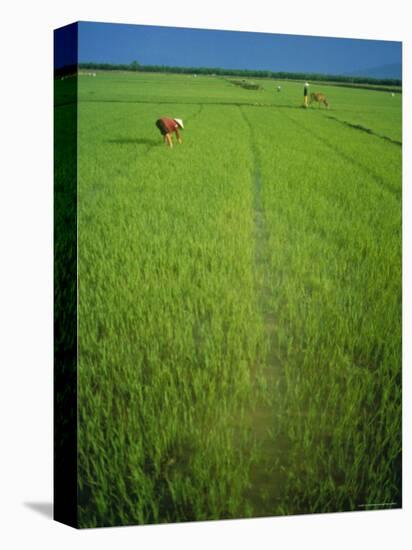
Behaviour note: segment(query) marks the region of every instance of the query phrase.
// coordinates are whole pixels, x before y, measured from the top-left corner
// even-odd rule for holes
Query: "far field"
[[[388,508],[401,506],[401,205],[402,129],[401,94],[312,84],[309,91],[323,91],[331,106],[302,109],[303,84],[259,79],[262,90],[248,90],[219,77],[125,73],[97,73],[96,77],[79,76],[78,222],[79,266],[79,518],[82,526],[162,522]],[[169,150],[163,144],[154,122],[161,116],[179,117],[184,120],[183,143]],[[64,126],[65,106],[56,107],[56,116]]]

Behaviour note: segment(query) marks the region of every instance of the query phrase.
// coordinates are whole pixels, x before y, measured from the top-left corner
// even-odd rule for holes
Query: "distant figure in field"
[[[164,137],[164,141],[169,147],[173,148],[172,135],[175,132],[178,143],[182,144],[182,140],[179,133],[179,128],[182,129],[184,128],[183,121],[180,119],[176,118],[160,117],[156,122],[156,126]]]
[[[307,108],[308,106],[308,91],[309,83],[307,82],[305,82],[304,87],[304,107]]]
[[[277,92],[280,92],[281,90],[281,86],[279,86],[281,85],[277,86]]]
[[[322,102],[324,104],[326,108],[329,108],[329,104],[324,94],[319,92],[317,93],[311,93],[310,96],[310,103],[311,105],[314,101],[319,103],[319,108]]]

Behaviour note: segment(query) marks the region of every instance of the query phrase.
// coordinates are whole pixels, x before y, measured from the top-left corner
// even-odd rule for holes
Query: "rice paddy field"
[[[78,75],[78,351],[78,520],[81,527],[88,527],[399,508],[401,504],[401,295],[402,94],[311,83],[310,90],[323,92],[331,105],[303,107],[303,83],[259,80],[260,89],[247,89],[224,78],[186,75],[100,72],[94,77]],[[183,144],[168,149],[154,124],[161,115],[184,119]],[[64,127],[69,107],[62,102],[55,111],[57,123]],[[57,94],[64,83],[56,81]]]

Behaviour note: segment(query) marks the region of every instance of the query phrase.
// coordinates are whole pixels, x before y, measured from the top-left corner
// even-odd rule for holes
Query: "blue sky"
[[[351,71],[391,64],[401,64],[401,43],[388,41],[330,38],[246,32],[224,31],[116,24],[81,22],[79,26],[79,62],[92,61],[96,62],[127,63],[137,60],[142,64],[155,64],[181,66],[195,66],[248,69],[264,69],[276,71],[317,72],[333,74],[343,74]]]

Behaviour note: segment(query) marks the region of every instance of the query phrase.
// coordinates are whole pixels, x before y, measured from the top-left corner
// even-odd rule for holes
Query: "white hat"
[[[306,87],[309,86],[309,83],[307,82],[306,81],[304,86]]]
[[[174,121],[183,129],[184,127],[183,122],[182,120],[178,118],[174,118]]]

